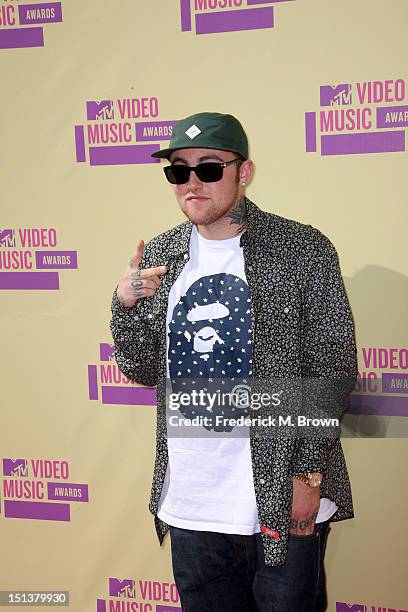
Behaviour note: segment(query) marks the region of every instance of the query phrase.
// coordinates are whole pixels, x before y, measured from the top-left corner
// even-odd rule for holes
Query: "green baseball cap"
[[[169,158],[171,152],[179,149],[196,148],[204,148],[224,150],[240,154],[244,159],[248,159],[248,140],[244,130],[240,122],[233,115],[211,112],[202,112],[180,120],[176,124],[173,129],[173,134],[169,147],[153,153],[151,156],[157,158]]]

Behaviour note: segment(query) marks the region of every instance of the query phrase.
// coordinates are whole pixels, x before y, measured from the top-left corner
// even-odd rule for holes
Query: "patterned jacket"
[[[344,377],[351,381],[345,397],[352,389],[357,372],[356,350],[353,321],[339,266],[336,250],[328,238],[314,227],[263,211],[245,197],[247,229],[241,236],[246,276],[251,295],[252,337],[252,376],[265,379],[303,377],[330,378]],[[165,397],[161,389],[166,376],[166,319],[169,291],[189,258],[189,243],[193,223],[186,221],[156,237],[145,245],[141,269],[166,264],[169,268],[154,296],[139,300],[135,306],[128,308],[120,304],[115,291],[113,295],[111,329],[114,341],[116,361],[124,375],[142,385],[158,386],[156,448],[156,457],[149,509],[153,514],[160,545],[170,527],[156,516],[168,460]],[[337,521],[353,517],[352,495],[340,438],[268,438],[257,436],[251,426],[250,441],[254,485],[266,566],[285,564],[292,507],[292,475],[310,471],[323,473],[321,496],[334,500],[339,508],[330,520]]]

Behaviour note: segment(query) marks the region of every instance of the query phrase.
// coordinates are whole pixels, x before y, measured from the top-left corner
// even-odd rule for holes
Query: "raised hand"
[[[140,270],[140,264],[144,248],[144,241],[142,240],[138,243],[135,255],[130,261],[128,266],[117,288],[117,296],[119,300],[124,306],[129,307],[133,306],[137,301],[145,297],[153,296],[160,284],[160,276],[164,275],[168,269],[166,266],[153,267]]]

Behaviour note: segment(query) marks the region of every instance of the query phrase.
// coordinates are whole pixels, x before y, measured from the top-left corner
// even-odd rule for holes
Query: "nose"
[[[202,185],[202,181],[200,181],[196,174],[194,170],[190,172],[189,179],[186,185],[187,188],[193,191],[196,191],[197,189],[201,189]]]

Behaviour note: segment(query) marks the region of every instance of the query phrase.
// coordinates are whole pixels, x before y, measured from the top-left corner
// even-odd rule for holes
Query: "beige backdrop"
[[[52,13],[28,13],[27,1],[0,0],[1,145],[1,267],[2,404],[0,434],[2,467],[0,496],[1,554],[0,590],[67,590],[72,611],[111,610],[171,611],[178,608],[171,591],[172,578],[168,537],[160,549],[147,507],[154,456],[154,406],[102,402],[103,387],[126,388],[123,382],[102,384],[102,366],[115,368],[99,345],[111,342],[109,327],[111,294],[140,238],[147,239],[184,220],[158,163],[90,164],[88,125],[124,124],[117,100],[137,99],[141,111],[142,98],[157,98],[156,116],[130,118],[130,125],[151,121],[172,122],[191,113],[207,110],[230,112],[240,118],[249,136],[256,172],[247,194],[263,209],[319,227],[337,247],[356,323],[360,371],[381,378],[385,372],[395,375],[397,383],[375,401],[374,429],[383,437],[350,438],[343,441],[352,480],[356,519],[333,524],[327,552],[329,611],[355,610],[408,610],[406,516],[408,451],[403,432],[407,427],[407,320],[406,197],[407,151],[321,155],[318,113],[370,107],[377,141],[392,142],[381,131],[406,133],[407,115],[401,114],[399,126],[376,127],[376,107],[408,105],[392,96],[390,84],[381,101],[359,103],[356,83],[408,80],[406,27],[408,11],[407,0],[284,1],[234,4],[230,22],[249,24],[253,14],[242,12],[262,9],[260,20],[274,12],[274,27],[197,35],[206,14],[216,23],[225,2],[190,2],[192,31],[181,31],[179,0],[109,2],[62,0],[62,22],[43,24],[44,46],[17,47],[28,34],[8,31],[34,28],[33,20],[52,20]],[[59,289],[28,289],[39,269],[34,266],[25,277],[20,251],[33,260],[41,250],[53,255],[48,264],[59,279]],[[351,84],[352,104],[320,108],[320,85]],[[305,152],[305,112],[317,113],[317,151]],[[53,248],[49,232],[43,246],[27,246],[28,229],[55,228],[57,243]],[[86,161],[78,162],[74,126],[84,126]],[[113,108],[98,106],[99,119],[87,118],[86,101],[113,100]],[[61,461],[47,477],[36,470],[38,460]],[[122,586],[122,600],[113,595],[116,585],[109,578],[136,581]],[[113,147],[137,145],[133,133],[131,143],[108,143],[107,157],[119,154]],[[48,483],[56,483],[60,497],[52,502]],[[70,513],[70,520],[57,520],[58,505]],[[379,388],[365,393],[364,402],[382,394]],[[8,268],[9,251],[16,251],[13,270]],[[147,144],[164,146],[168,142],[151,137]],[[361,432],[372,417],[358,417]],[[76,251],[79,266],[65,269],[72,261]],[[85,494],[88,485],[89,503],[74,497]],[[372,359],[382,347],[383,362]],[[22,24],[24,10],[32,21]],[[150,580],[154,593],[143,590]],[[31,11],[48,3],[32,3]],[[36,497],[43,483],[45,497]],[[59,478],[65,465],[68,478]],[[358,139],[349,146],[356,152]]]

